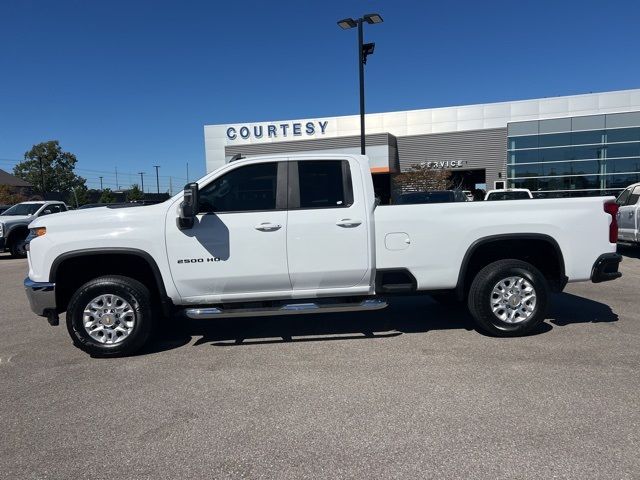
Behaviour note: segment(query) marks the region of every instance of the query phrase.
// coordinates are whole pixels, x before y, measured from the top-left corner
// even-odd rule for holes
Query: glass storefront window
[[[509,138],[508,145],[508,149],[536,148],[538,147],[538,135],[534,136],[530,136],[514,137]]]
[[[600,130],[596,130],[592,131],[572,132],[571,135],[571,144],[574,145],[595,144],[599,144],[603,143],[604,135],[604,131]]]
[[[619,129],[615,129],[607,130],[607,143],[617,142],[640,141],[640,128],[623,128]]]
[[[640,181],[640,173],[627,173],[629,174],[611,175],[606,175],[606,188],[625,188],[632,184]]]
[[[558,133],[556,134],[547,134],[539,136],[539,147],[567,146],[571,144],[571,133]]]
[[[561,132],[508,138],[508,187],[529,188],[536,197],[612,195],[616,195],[629,185],[640,181],[640,126],[634,126],[604,129],[604,118],[598,123],[577,122],[578,127],[596,129]]]
[[[572,160],[572,151],[571,147],[565,147],[563,148],[551,148],[543,149],[539,150],[539,161],[543,162],[552,161]]]
[[[571,159],[594,159],[603,158],[603,148],[598,146],[582,146],[580,147],[573,147],[571,153]]]
[[[636,158],[618,159],[611,159],[607,160],[606,165],[606,169],[607,173],[630,172],[640,172],[640,157],[634,157]]]
[[[525,177],[548,176],[581,175],[600,174],[600,161],[595,160],[593,161],[559,162],[555,163],[544,163],[520,165],[509,166],[509,178]]]
[[[509,163],[518,163],[539,162],[539,150],[524,150],[520,151],[510,152],[509,157]]]
[[[640,143],[630,143],[626,144],[607,145],[607,158],[627,157],[631,157],[640,156]]]

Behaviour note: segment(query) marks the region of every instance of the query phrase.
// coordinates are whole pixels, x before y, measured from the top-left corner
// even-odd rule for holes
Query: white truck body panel
[[[32,239],[29,257],[29,278],[35,282],[48,282],[53,263],[64,254],[99,249],[133,249],[145,252],[156,263],[169,298],[175,305],[204,304],[224,302],[375,294],[375,271],[382,269],[407,269],[415,276],[418,290],[450,289],[456,286],[465,256],[477,240],[498,235],[509,234],[547,235],[557,243],[564,258],[564,269],[569,281],[589,280],[594,263],[602,253],[615,252],[616,245],[609,242],[610,215],[604,212],[603,205],[609,198],[544,199],[527,201],[473,202],[417,205],[375,206],[373,186],[367,158],[359,155],[297,155],[253,158],[228,164],[198,181],[200,188],[234,169],[257,163],[331,159],[349,162],[353,188],[353,204],[347,208],[335,208],[257,211],[198,215],[192,229],[180,230],[177,224],[182,192],[162,204],[128,208],[105,208],[76,211],[45,217],[32,223],[31,227],[46,226],[47,235]],[[265,231],[257,228],[266,223],[280,227]]]

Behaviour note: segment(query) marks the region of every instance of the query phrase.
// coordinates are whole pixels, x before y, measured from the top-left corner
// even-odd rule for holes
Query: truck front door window
[[[200,213],[214,213],[275,210],[277,194],[277,162],[249,165],[235,169],[210,183],[200,191]]]

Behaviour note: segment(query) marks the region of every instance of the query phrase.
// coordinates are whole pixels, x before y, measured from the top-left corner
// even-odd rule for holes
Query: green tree
[[[75,168],[77,161],[76,156],[69,152],[64,152],[56,139],[34,145],[29,151],[24,154],[24,160],[15,166],[13,170],[14,174],[32,184],[38,193],[47,192],[58,192],[69,195],[73,188],[84,187],[86,180],[75,174]]]
[[[14,189],[6,185],[0,185],[0,204],[5,204],[10,205],[23,202],[28,200],[27,196],[23,194],[20,190]]]
[[[110,188],[105,188],[102,192],[101,197],[100,195],[99,203],[114,203],[116,199],[114,194],[113,193]]]
[[[133,184],[131,188],[126,194],[127,201],[132,201],[143,200],[144,198],[144,193],[142,192],[137,184]]]

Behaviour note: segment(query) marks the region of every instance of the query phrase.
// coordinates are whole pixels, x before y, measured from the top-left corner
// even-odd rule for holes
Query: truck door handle
[[[280,229],[282,225],[278,224],[274,224],[269,222],[265,222],[255,226],[256,231],[257,230],[267,232],[275,231]]]
[[[353,219],[341,219],[336,222],[336,225],[342,227],[346,228],[350,228],[359,226],[362,222],[361,220]]]

